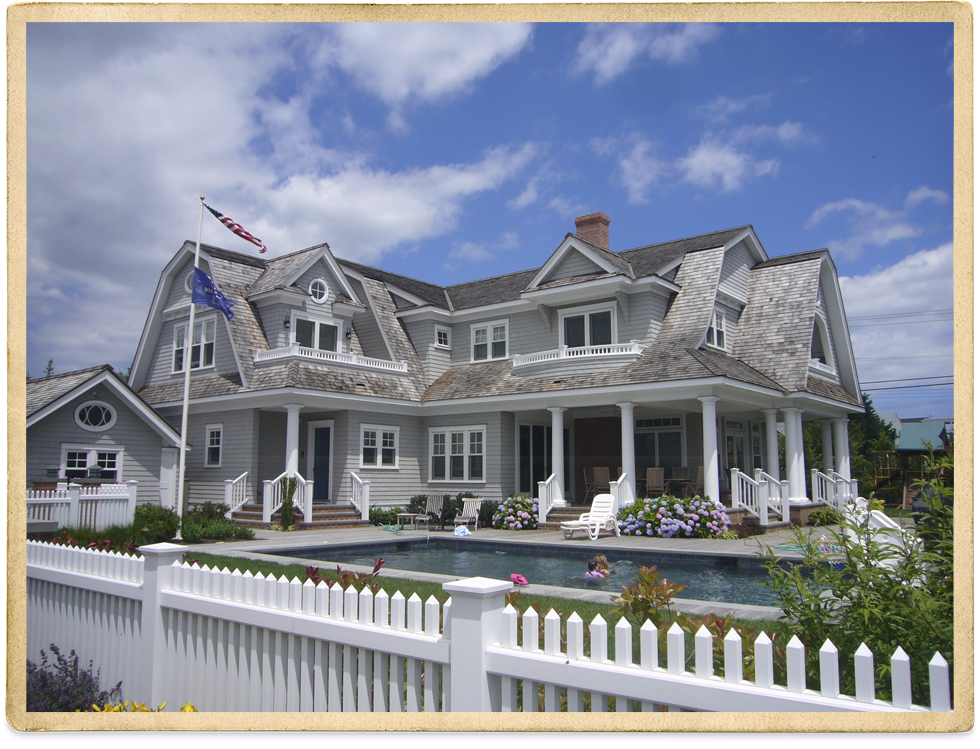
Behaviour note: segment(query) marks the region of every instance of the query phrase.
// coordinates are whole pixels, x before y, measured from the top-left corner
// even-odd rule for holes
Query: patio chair
[[[648,467],[646,470],[646,497],[654,497],[663,495],[665,491],[664,471],[664,467]]]
[[[594,490],[596,494],[596,498],[601,494],[610,492],[610,471],[608,467],[595,467],[593,470],[594,486]]]
[[[697,478],[693,485],[689,484],[685,491],[690,491],[692,496],[703,496],[704,492],[704,467],[699,465]]]
[[[590,497],[595,495],[595,486],[593,474],[593,469],[588,467],[583,467],[585,494],[584,500],[588,501]]]
[[[581,514],[578,520],[562,522],[561,527],[565,539],[570,539],[575,531],[582,530],[587,532],[591,540],[596,540],[603,529],[615,531],[616,536],[621,535],[618,522],[615,501],[611,494],[596,494],[589,511]]]
[[[415,522],[416,530],[420,522],[427,526],[431,520],[439,523],[441,531],[445,527],[445,523],[442,518],[442,514],[445,496],[441,495],[428,495],[426,499],[426,506],[425,511],[416,515]]]
[[[479,514],[481,505],[483,501],[480,497],[471,499],[464,499],[462,511],[458,511],[455,520],[455,526],[466,525],[472,522],[474,525],[474,532],[479,528]]]

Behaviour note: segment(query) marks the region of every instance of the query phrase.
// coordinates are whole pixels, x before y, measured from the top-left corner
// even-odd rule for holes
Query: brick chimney
[[[609,227],[610,221],[609,217],[600,212],[596,212],[575,218],[576,231],[576,235],[588,241],[605,249],[609,250]]]

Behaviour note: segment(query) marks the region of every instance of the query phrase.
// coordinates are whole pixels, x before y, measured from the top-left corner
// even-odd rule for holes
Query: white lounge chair
[[[566,539],[570,539],[576,530],[583,530],[587,532],[591,540],[596,540],[601,530],[605,529],[614,531],[617,537],[621,535],[617,519],[615,501],[611,494],[597,494],[593,500],[590,511],[581,514],[578,520],[562,522],[560,526]]]
[[[463,507],[461,511],[457,511],[457,515],[455,519],[455,526],[466,525],[473,523],[475,532],[479,527],[479,513],[482,502],[482,498],[477,498],[473,499],[463,499]]]

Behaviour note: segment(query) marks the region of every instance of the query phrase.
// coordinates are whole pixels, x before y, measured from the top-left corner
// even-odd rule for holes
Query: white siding
[[[248,491],[253,498],[260,500],[261,485],[256,476],[259,460],[259,411],[254,409],[203,414],[189,414],[187,440],[189,447],[185,475],[189,501],[194,504],[206,501],[222,502],[224,498],[224,480],[234,479],[245,472],[249,472]],[[206,426],[222,424],[221,467],[205,467],[207,441]]]
[[[348,418],[343,429],[337,429],[337,436],[334,446],[334,462],[341,475],[336,477],[339,481],[339,496],[342,502],[348,501],[352,491],[351,470],[362,479],[370,481],[371,505],[408,507],[411,497],[424,492],[421,482],[420,467],[428,458],[421,455],[427,440],[422,436],[420,419],[414,416],[392,415],[364,412],[348,412]],[[360,468],[361,446],[361,424],[399,427],[398,468]]]
[[[749,277],[751,268],[754,263],[751,254],[744,241],[727,250],[725,254],[720,275],[719,290],[728,295],[743,301],[747,299]]]
[[[188,324],[189,315],[162,323],[157,344],[152,356],[149,370],[145,386],[182,378],[183,372],[172,373],[173,357],[174,327],[179,324]],[[223,314],[217,311],[198,309],[195,313],[195,325],[205,315],[215,317],[215,337],[214,368],[193,369],[191,375],[193,377],[199,374],[238,374],[238,368],[228,331],[227,322]]]
[[[366,312],[355,314],[353,318],[353,322],[364,356],[387,360],[391,358],[376,319],[369,307]],[[362,286],[357,280],[349,279],[352,287],[359,298],[367,303],[368,295]]]

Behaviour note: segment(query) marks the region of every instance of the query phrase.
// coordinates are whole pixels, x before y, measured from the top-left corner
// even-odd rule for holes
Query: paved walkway
[[[543,531],[517,532],[481,528],[475,535],[480,540],[505,542],[516,546],[561,547],[564,552],[571,547],[582,547],[584,557],[598,550],[608,553],[626,549],[695,556],[707,555],[755,560],[766,547],[772,548],[778,558],[799,559],[802,555],[791,549],[776,548],[780,545],[795,543],[792,528],[786,528],[771,533],[737,540],[689,539],[665,539],[657,537],[618,537],[604,532],[595,542],[579,532],[571,539],[565,540],[561,531]],[[193,552],[262,559],[282,563],[284,558],[275,555],[278,550],[385,543],[422,537],[450,537],[450,531],[405,530],[401,534],[371,527],[287,532],[255,530],[255,540],[193,545]],[[714,613],[723,616],[730,614],[745,619],[777,619],[781,613],[774,607],[728,604],[675,598],[673,604],[675,610],[696,614]],[[610,593],[532,584],[522,590],[527,593],[606,603],[610,602]],[[444,583],[458,578],[452,576],[395,570],[385,567],[384,576]],[[804,528],[804,533],[830,538],[834,525],[824,528]],[[345,565],[349,569],[370,572],[368,568]],[[310,561],[317,566],[325,566],[323,559]],[[303,563],[301,557],[289,561]]]

